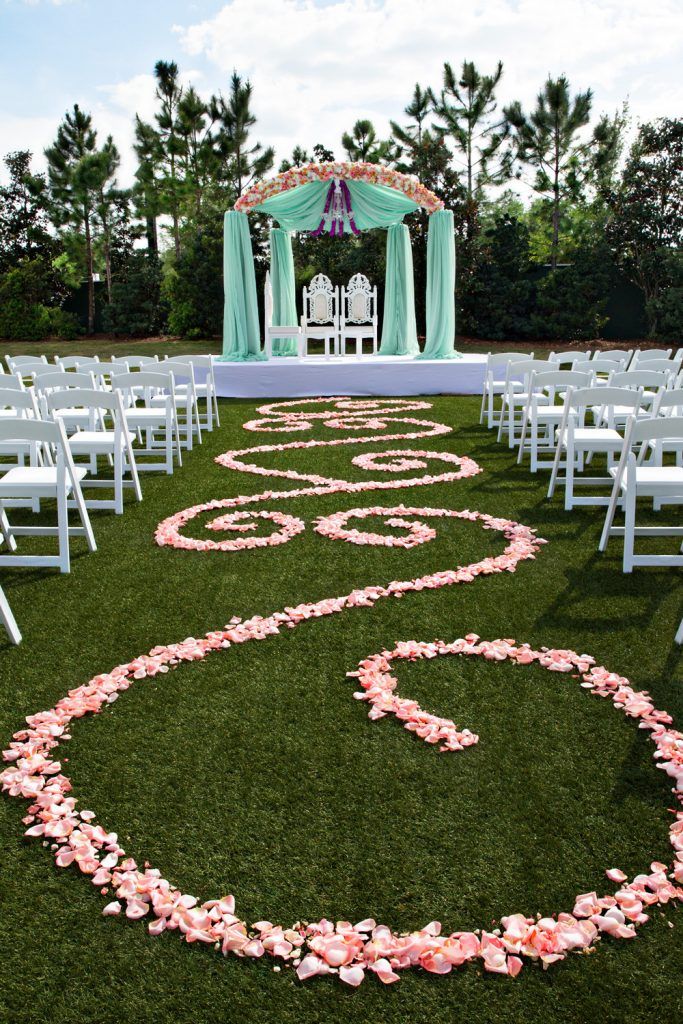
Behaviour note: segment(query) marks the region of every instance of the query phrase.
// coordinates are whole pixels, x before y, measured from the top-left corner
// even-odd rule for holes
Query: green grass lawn
[[[567,677],[533,668],[454,658],[398,666],[400,693],[480,734],[478,746],[445,756],[404,731],[393,718],[371,723],[346,674],[364,657],[402,639],[451,640],[468,632],[584,651],[652,693],[656,705],[683,722],[683,657],[672,641],[682,610],[680,574],[671,569],[641,569],[624,577],[617,540],[603,557],[596,552],[603,516],[599,508],[563,513],[560,500],[546,501],[547,474],[534,478],[477,423],[479,399],[436,397],[431,411],[413,414],[451,425],[454,432],[413,445],[471,455],[484,471],[470,480],[391,492],[299,498],[269,505],[304,518],[308,529],[284,546],[234,553],[178,551],[154,545],[153,532],[160,519],[195,503],[289,484],[227,471],[212,461],[223,450],[303,436],[245,433],[241,424],[254,415],[254,402],[222,401],[222,424],[173,476],[143,475],[143,504],[127,499],[126,515],[92,514],[99,550],[91,556],[77,539],[70,576],[35,570],[2,570],[2,581],[25,638],[16,650],[0,640],[0,737],[7,741],[27,715],[52,706],[69,689],[149,648],[221,627],[229,620],[463,564],[502,550],[501,537],[469,522],[433,520],[438,538],[415,549],[363,548],[323,538],[311,529],[316,516],[361,505],[400,504],[470,508],[524,522],[549,541],[535,560],[521,563],[516,572],[404,597],[307,623],[281,636],[231,649],[138,684],[100,715],[74,723],[73,739],[60,748],[81,806],[91,808],[140,863],[147,859],[175,884],[203,899],[235,892],[238,913],[250,922],[373,918],[403,930],[437,919],[449,930],[488,927],[503,914],[569,911],[578,892],[609,891],[604,869],[647,870],[651,859],[669,860],[670,784],[655,768],[646,734]],[[23,801],[0,799],[0,1021],[37,1024],[243,1021],[309,1024],[330,1020],[382,1024],[434,1022],[662,1021],[681,1014],[681,912],[657,909],[633,942],[602,941],[593,955],[572,955],[546,972],[529,964],[514,982],[469,966],[443,978],[407,971],[388,989],[371,977],[356,991],[328,978],[300,984],[291,970],[274,971],[271,960],[241,962],[168,936],[150,938],[144,923],[101,917],[105,898],[77,871],[56,869],[49,851],[22,837]],[[366,446],[263,455],[260,463],[360,481],[366,474],[349,462],[356,453],[411,445],[379,440]],[[185,533],[199,536],[203,519]]]

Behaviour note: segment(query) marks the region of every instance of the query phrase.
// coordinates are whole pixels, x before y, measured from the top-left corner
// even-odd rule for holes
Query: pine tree
[[[93,333],[95,316],[94,281],[93,277],[94,263],[93,231],[99,176],[92,158],[97,155],[96,133],[92,126],[91,116],[83,112],[76,103],[72,112],[67,112],[58,129],[56,140],[45,152],[48,165],[48,176],[52,217],[57,227],[70,227],[82,236],[85,252],[85,264],[88,293],[88,332]]]
[[[137,212],[145,220],[148,251],[157,254],[159,247],[158,242],[157,219],[163,210],[162,183],[162,166],[164,157],[161,136],[151,124],[144,122],[136,113],[135,122],[135,137],[134,150],[138,159],[138,165],[135,175],[136,182],[133,194]]]
[[[240,196],[253,182],[271,170],[274,162],[274,149],[270,147],[263,148],[259,142],[250,145],[250,131],[256,123],[256,118],[251,109],[252,86],[249,80],[243,80],[235,71],[231,77],[229,94],[227,102],[222,95],[211,98],[210,115],[221,126],[216,139],[216,147],[221,163],[221,176],[233,186],[236,196]]]
[[[467,214],[468,238],[475,234],[476,214],[486,185],[501,184],[510,176],[510,162],[505,145],[507,131],[505,118],[497,114],[496,91],[503,73],[503,64],[499,61],[492,75],[481,74],[473,62],[464,60],[459,79],[449,63],[444,63],[442,89],[438,98],[431,92],[434,110],[439,120],[437,131],[454,145],[456,153],[462,154],[468,207]]]
[[[577,197],[580,186],[582,169],[580,164],[591,144],[581,144],[579,133],[589,123],[592,104],[592,90],[581,92],[571,98],[569,82],[564,75],[556,79],[548,78],[537,98],[535,109],[526,115],[518,100],[505,108],[505,116],[515,137],[518,159],[536,169],[535,190],[552,198],[552,213],[551,265],[555,269],[558,259],[560,221],[562,201],[567,196]]]
[[[155,65],[154,72],[157,83],[156,96],[160,103],[160,110],[155,116],[162,148],[164,173],[163,181],[164,211],[171,215],[173,236],[176,259],[180,254],[180,212],[183,184],[179,166],[185,151],[185,144],[180,130],[179,117],[179,108],[183,95],[183,90],[179,80],[179,68],[175,62],[158,61]]]
[[[350,161],[359,161],[371,163],[378,163],[392,160],[395,154],[395,148],[392,140],[382,140],[378,139],[374,126],[370,120],[360,119],[355,122],[351,133],[344,132],[342,136],[342,145]]]

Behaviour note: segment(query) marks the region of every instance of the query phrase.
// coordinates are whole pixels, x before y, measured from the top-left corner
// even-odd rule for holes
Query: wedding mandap
[[[387,230],[386,268],[383,320],[379,356],[434,360],[455,358],[455,253],[453,213],[417,179],[381,165],[358,162],[328,162],[295,167],[256,184],[246,191],[224,217],[224,317],[222,362],[245,362],[301,354],[297,346],[298,323],[291,233],[304,231],[316,236],[324,234],[340,239],[378,228]],[[426,335],[424,349],[420,352],[416,328],[411,238],[403,217],[422,208],[430,216],[427,240]],[[266,351],[262,342],[253,254],[248,216],[251,212],[269,215],[275,224],[270,230],[269,317],[271,323],[266,325]]]

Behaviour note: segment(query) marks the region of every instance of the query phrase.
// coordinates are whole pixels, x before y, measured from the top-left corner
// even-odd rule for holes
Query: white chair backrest
[[[40,381],[44,378],[58,375],[63,378],[65,376],[66,372],[65,368],[58,364],[47,364],[41,368],[37,368],[33,370],[31,375],[34,386],[38,386]]]
[[[65,438],[62,425],[51,421],[32,419],[0,419],[0,441],[31,441],[52,444],[60,444]]]
[[[0,388],[5,389],[9,389],[23,391],[25,388],[24,382],[20,375],[11,373],[0,373]]]
[[[172,393],[175,386],[174,376],[172,372],[161,369],[165,364],[159,364],[160,369],[152,371],[143,370],[118,374],[112,377],[112,388],[123,393],[124,397],[131,405],[135,404],[136,399],[142,398],[147,405],[153,397],[163,391]]]
[[[316,274],[308,286],[304,288],[303,294],[304,312],[305,319],[310,323],[319,325],[331,323],[336,323],[338,313],[337,306],[337,291],[333,286],[329,278],[323,274]]]
[[[54,372],[37,375],[35,379],[35,388],[40,393],[56,390],[76,389],[81,388],[91,389],[95,387],[94,375],[88,372],[74,371],[65,372],[52,369]]]
[[[193,364],[191,360],[168,359],[157,365],[165,372],[169,372],[173,373],[176,383],[179,381],[194,381],[194,375]]]
[[[115,422],[123,420],[123,409],[121,395],[118,391],[105,392],[97,389],[79,389],[64,391],[56,391],[46,396],[46,407],[49,414],[59,414],[62,410],[87,409],[92,413],[90,420],[90,429],[104,428],[105,422],[101,413],[105,411],[113,414]]]
[[[592,376],[589,372],[581,372],[570,370],[558,370],[545,370],[534,372],[532,380],[532,390],[545,389],[561,390],[571,387],[575,388],[590,387]]]
[[[521,380],[528,385],[534,373],[539,372],[548,371],[548,364],[547,360],[528,358],[527,359],[511,361],[507,363],[506,378],[506,384],[513,380],[517,381]]]
[[[668,390],[661,390],[654,403],[653,412],[654,416],[673,416],[683,415],[683,387],[679,387]]]
[[[598,358],[593,357],[593,359],[578,361],[573,365],[573,369],[580,372],[591,372],[594,376],[599,373],[604,373],[609,374],[620,371],[624,368],[624,361],[616,359]]]
[[[629,370],[615,372],[610,376],[609,383],[611,386],[633,388],[641,387],[652,388],[666,388],[671,376],[666,371],[661,371],[645,369],[627,369]]]
[[[347,323],[364,324],[372,321],[376,313],[376,288],[372,287],[368,278],[359,272],[351,277],[347,286],[344,290],[345,307],[344,314]]]
[[[570,350],[557,352],[553,351],[548,355],[548,362],[560,365],[569,364],[573,366],[574,362],[590,359],[591,355],[591,350],[589,349],[584,351]]]
[[[200,354],[196,355],[191,355],[173,356],[172,361],[190,362],[196,367],[208,368],[213,366],[214,356],[210,354]]]
[[[653,348],[655,349],[636,350],[630,365],[633,368],[654,359],[669,359],[672,353],[672,349]]]
[[[645,365],[639,367],[639,369],[646,369],[649,371],[662,371],[666,372],[671,376],[675,376],[681,366],[676,359],[654,358],[647,361]]]
[[[82,355],[75,355],[73,356],[67,356],[63,357],[57,356],[54,357],[54,364],[66,370],[73,370],[78,368],[81,363],[88,361],[92,361],[98,357],[89,357]]]
[[[30,392],[13,389],[7,389],[0,387],[0,409],[14,411],[18,417],[23,417],[28,416],[32,418],[36,416],[36,409],[34,396]]]
[[[152,356],[111,356],[111,364],[124,364],[130,369],[139,369],[150,366],[156,365],[160,360],[157,354]]]
[[[624,408],[632,410],[634,416],[642,404],[642,389],[634,390],[626,388],[619,388],[608,386],[582,388],[568,393],[566,407],[570,413],[578,412],[580,425],[584,425],[586,412],[591,409],[600,411],[600,422],[606,422],[608,427],[613,428],[615,419],[614,411],[617,406],[623,411]]]
[[[617,349],[599,350],[600,349],[594,351],[592,359],[610,359],[620,361],[626,366],[632,358],[636,350],[632,349]]]
[[[27,365],[43,363],[47,363],[47,357],[44,355],[22,355],[12,356],[6,355],[5,360],[10,372],[13,372],[20,367]]]
[[[506,352],[489,352],[487,356],[487,368],[491,368],[505,366],[510,362],[516,362],[534,358],[534,353]]]

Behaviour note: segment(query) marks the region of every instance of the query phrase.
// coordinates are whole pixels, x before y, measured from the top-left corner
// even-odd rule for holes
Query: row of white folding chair
[[[535,474],[539,468],[552,468],[553,461],[540,458],[544,454],[554,456],[556,448],[557,430],[563,418],[565,397],[569,388],[584,388],[590,386],[593,378],[590,372],[556,369],[536,371],[532,374],[523,415],[517,462],[521,464],[526,452],[530,454],[530,471]]]
[[[547,361],[527,359],[508,363],[505,386],[502,396],[502,405],[498,428],[498,441],[502,440],[503,433],[507,430],[509,447],[513,447],[517,440],[517,428],[523,436],[531,414],[532,401],[537,410],[539,406],[548,405],[550,401],[544,390],[546,386],[562,391],[562,378],[556,378],[554,384],[539,386],[537,381],[538,375],[548,372],[565,373],[578,373],[589,378],[579,385],[579,380],[564,378],[565,386],[584,386],[606,384],[622,387],[642,386],[655,389],[646,392],[646,404],[655,399],[658,389],[670,386],[673,382],[670,369],[663,367],[655,369],[655,361],[650,364],[654,369],[622,370],[620,361],[602,360],[585,360],[576,362],[571,371],[553,370]],[[557,415],[556,411],[545,418],[547,424]],[[519,462],[526,443],[525,438],[521,444]],[[536,424],[541,422],[536,414]],[[520,387],[519,376],[522,380]]]

